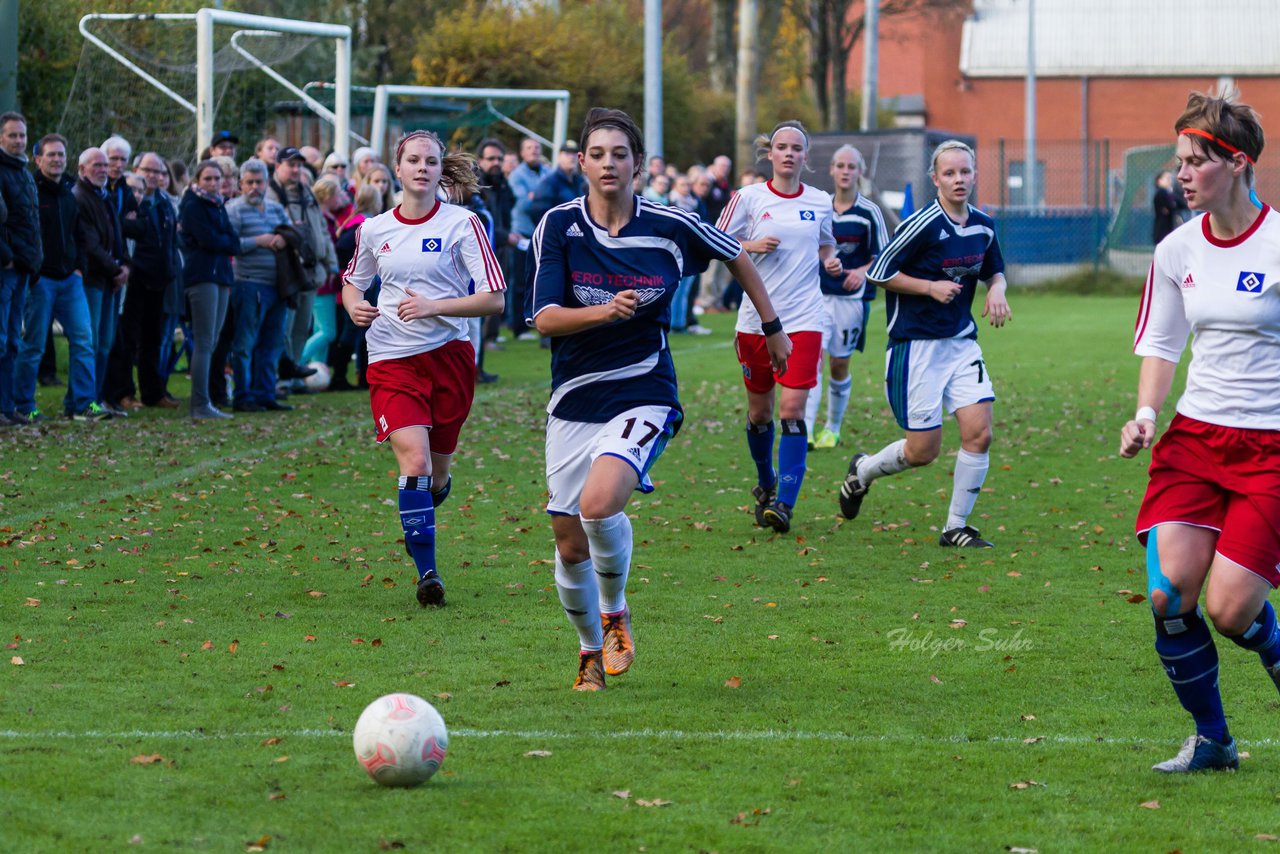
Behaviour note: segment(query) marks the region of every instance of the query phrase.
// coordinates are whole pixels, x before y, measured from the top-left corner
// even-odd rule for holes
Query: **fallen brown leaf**
[[[1044,786],[1044,784],[1033,780],[1022,780],[1009,784],[1008,789],[1023,790],[1034,787],[1039,787]]]
[[[282,743],[283,739],[279,737],[271,737],[262,741],[261,744],[263,746],[273,746]]]
[[[523,756],[528,757],[548,757],[553,755],[551,751],[543,750],[531,750],[524,753]]]
[[[660,799],[647,800],[643,799],[636,799],[635,802],[638,806],[645,807],[660,807],[670,805],[672,801]]]
[[[151,754],[149,755],[138,755],[131,758],[130,762],[133,764],[145,765],[161,763],[166,759],[160,754]]]
[[[1153,810],[1157,810],[1161,808],[1161,806],[1158,800],[1152,800],[1150,801],[1144,802],[1139,805],[1139,807]]]
[[[11,657],[10,661],[11,665],[18,666],[22,666],[25,664],[24,659],[20,656],[14,656]]]
[[[741,686],[741,677],[734,676],[724,682],[725,687],[737,689]]]
[[[272,837],[268,835],[263,835],[256,840],[245,843],[245,852],[263,852],[268,846]]]
[[[614,797],[626,800],[629,799],[631,794],[629,790],[618,790],[611,793]]]

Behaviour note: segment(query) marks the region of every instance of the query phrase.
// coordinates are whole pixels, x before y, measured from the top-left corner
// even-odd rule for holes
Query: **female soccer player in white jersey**
[[[377,442],[390,441],[399,467],[399,509],[406,547],[418,570],[417,600],[423,605],[444,605],[444,585],[435,563],[435,508],[449,495],[451,459],[474,395],[475,361],[466,318],[496,314],[503,309],[505,283],[482,222],[468,210],[439,201],[438,187],[475,189],[477,180],[468,155],[445,154],[441,140],[433,132],[413,131],[397,145],[395,164],[403,189],[402,204],[361,224],[356,236],[356,250],[344,274],[342,303],[356,325],[369,327],[366,339],[369,352],[368,378]],[[377,305],[370,304],[363,296],[377,276],[382,281]]]
[[[823,333],[822,348],[829,356],[830,376],[825,427],[816,429],[822,386],[822,371],[818,370],[816,387],[809,394],[806,406],[806,426],[815,448],[833,448],[839,443],[842,424],[848,405],[852,383],[849,373],[850,358],[855,350],[861,352],[865,344],[866,322],[876,286],[865,279],[872,262],[883,249],[887,234],[882,214],[878,206],[859,192],[859,184],[865,170],[865,160],[857,148],[843,144],[833,153],[830,170],[835,190],[832,230],[843,271],[838,277],[820,270],[820,283],[827,314],[827,326]]]
[[[1238,767],[1237,749],[1228,730],[1218,686],[1218,657],[1210,629],[1197,605],[1203,588],[1206,609],[1218,633],[1258,655],[1269,676],[1280,688],[1280,634],[1268,595],[1280,580],[1280,217],[1268,206],[1257,207],[1249,200],[1255,162],[1263,149],[1264,135],[1253,110],[1233,98],[1193,93],[1176,124],[1178,177],[1190,209],[1206,213],[1175,230],[1157,246],[1138,315],[1134,352],[1142,358],[1135,416],[1121,428],[1120,454],[1130,458],[1153,443],[1158,413],[1170,392],[1176,368],[1190,333],[1192,355],[1184,390],[1171,421],[1152,451],[1148,486],[1136,522],[1137,535],[1146,548],[1149,598],[1154,613],[1157,651],[1181,704],[1193,716],[1196,730],[1175,757],[1154,766],[1154,771],[1179,772]]]
[[[992,548],[967,521],[988,471],[994,392],[979,345],[971,308],[979,279],[987,285],[987,295],[982,315],[998,328],[1011,317],[1005,291],[1004,264],[991,218],[968,203],[977,176],[974,152],[962,142],[949,139],[934,150],[929,173],[938,192],[936,202],[905,219],[866,277],[885,288],[888,342],[885,390],[896,420],[907,435],[873,455],[854,454],[841,488],[840,509],[845,518],[854,519],[873,480],[932,462],[941,452],[943,408],[955,414],[962,444],[955,463],[952,498],[939,544],[948,547]]]
[[[618,110],[595,108],[589,112],[579,142],[579,162],[588,183],[588,194],[549,210],[536,229],[532,241],[534,276],[525,316],[552,344],[552,392],[546,430],[547,507],[556,541],[555,578],[561,602],[581,641],[575,690],[594,691],[605,688],[605,676],[625,673],[635,657],[630,614],[625,595],[632,550],[632,528],[624,509],[633,490],[653,491],[648,472],[683,421],[668,338],[671,301],[683,277],[701,272],[710,260],[723,260],[774,331],[767,338],[770,367],[784,371],[791,348],[758,274],[739,243],[687,212],[654,204],[633,193],[633,182],[644,159],[641,131],[630,117]]]
[[[770,367],[765,341],[774,326],[765,323],[754,305],[744,301],[739,310],[735,343],[748,395],[747,444],[757,471],[757,484],[752,490],[757,524],[787,533],[805,472],[808,440],[804,418],[808,392],[816,385],[821,356],[822,333],[828,322],[819,283],[819,264],[833,277],[843,274],[832,231],[833,206],[830,194],[802,183],[810,138],[799,121],[785,121],[776,126],[770,135],[756,138],[757,159],[769,159],[774,176],[767,182],[742,188],[729,199],[716,227],[739,239],[754,261],[795,349],[785,374]],[[773,465],[775,386],[782,386],[776,403],[781,426],[777,472]]]

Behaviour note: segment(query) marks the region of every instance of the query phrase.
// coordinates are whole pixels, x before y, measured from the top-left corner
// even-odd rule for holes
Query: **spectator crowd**
[[[194,167],[155,151],[137,151],[119,134],[82,149],[56,132],[33,138],[21,113],[0,113],[0,428],[39,424],[58,414],[81,422],[123,418],[145,406],[186,412],[196,420],[223,420],[242,413],[291,410],[290,393],[367,388],[364,329],[353,324],[340,304],[341,276],[355,250],[358,226],[395,206],[399,190],[392,171],[371,148],[358,148],[351,158],[265,137],[248,151],[231,131],[218,131]],[[566,141],[548,163],[541,141],[526,136],[514,152],[496,137],[480,141],[474,156],[481,192],[449,200],[481,214],[509,286],[505,313],[471,323],[481,384],[499,377],[484,370],[484,354],[509,339],[538,340],[523,322],[529,243],[537,224],[550,209],[586,193],[575,141]],[[654,156],[636,178],[635,191],[655,204],[676,206],[714,224],[731,196],[731,161],[723,156],[683,172]],[[697,320],[701,312],[734,310],[742,295],[718,264],[715,273],[683,280],[671,312],[674,333],[710,334]],[[36,386],[65,386],[60,413],[42,412],[36,404]],[[170,393],[169,378],[178,370],[191,374],[190,400],[184,403]],[[67,340],[65,373],[60,375],[53,332],[59,328]],[[764,179],[745,169],[741,185]]]

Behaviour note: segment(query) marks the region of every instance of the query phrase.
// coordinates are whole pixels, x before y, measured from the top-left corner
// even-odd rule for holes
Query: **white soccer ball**
[[[322,392],[328,389],[332,378],[331,370],[327,364],[317,361],[309,362],[308,367],[314,369],[315,373],[302,379],[308,393]]]
[[[435,708],[424,699],[408,693],[394,693],[379,698],[367,706],[356,723],[353,735],[353,745],[357,759],[371,778],[381,785],[397,787],[415,786],[427,780],[438,770],[446,755],[448,738],[444,721]]]

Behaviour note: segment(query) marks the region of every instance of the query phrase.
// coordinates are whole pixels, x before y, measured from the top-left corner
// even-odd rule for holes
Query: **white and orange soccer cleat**
[[[631,617],[629,608],[615,614],[602,614],[603,640],[603,653],[605,672],[612,677],[627,672],[634,660],[634,641],[631,631]]]

